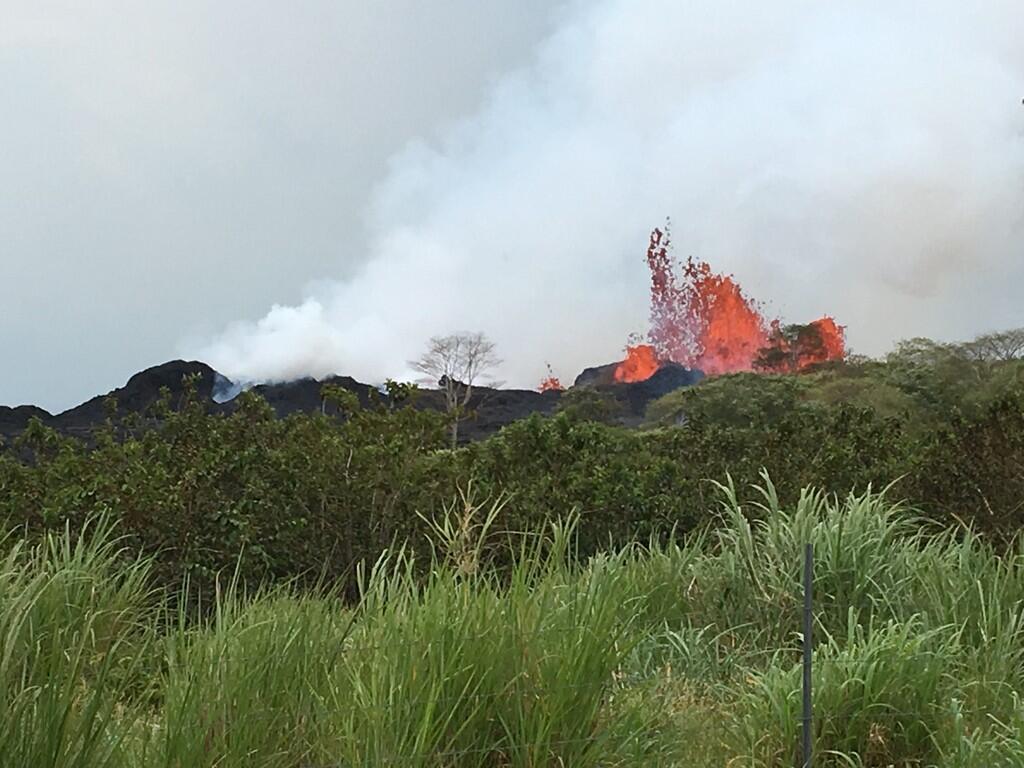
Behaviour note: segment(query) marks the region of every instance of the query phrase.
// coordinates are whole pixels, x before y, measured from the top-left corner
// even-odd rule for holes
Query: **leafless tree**
[[[491,371],[502,362],[495,354],[495,345],[481,332],[462,332],[444,336],[431,337],[427,351],[418,359],[409,364],[422,375],[420,382],[430,386],[438,386],[444,394],[446,409],[451,417],[451,447],[457,446],[459,423],[464,417],[475,387],[486,383],[495,386],[500,384],[491,378]]]

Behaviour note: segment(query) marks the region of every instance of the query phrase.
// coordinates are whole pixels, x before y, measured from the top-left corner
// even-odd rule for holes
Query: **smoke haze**
[[[368,381],[411,376],[407,365],[431,335],[478,329],[492,337],[505,361],[501,375],[511,385],[536,386],[549,361],[564,382],[587,365],[619,359],[628,333],[647,331],[648,277],[643,259],[649,230],[671,216],[675,249],[735,275],[747,293],[767,304],[767,312],[795,322],[830,314],[846,325],[853,350],[876,355],[906,336],[957,338],[1022,323],[1024,159],[1024,16],[1017,2],[743,2],[651,0],[605,0],[570,5],[529,64],[495,80],[480,108],[434,140],[413,142],[392,158],[365,214],[369,245],[365,262],[344,279],[313,284],[300,304],[275,306],[260,320],[235,323],[214,339],[185,348],[235,380],[275,380],[343,373]]]
[[[415,137],[432,137],[478,105],[496,78],[531,61],[536,45],[553,31],[560,1],[400,0],[215,0],[3,0],[0,4],[0,398],[0,405],[34,403],[57,411],[123,384],[132,373],[175,357],[184,335],[208,339],[236,318],[259,318],[273,302],[298,303],[309,277],[349,278],[368,255],[362,212],[375,184],[387,174],[389,158]]]

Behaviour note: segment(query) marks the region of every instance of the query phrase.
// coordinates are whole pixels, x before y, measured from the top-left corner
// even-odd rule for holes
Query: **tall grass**
[[[638,544],[582,562],[575,556],[572,520],[521,538],[510,569],[497,571],[488,562],[501,500],[481,506],[467,493],[434,524],[434,557],[426,569],[398,548],[360,575],[360,602],[350,606],[329,592],[307,593],[288,586],[248,593],[229,580],[199,615],[148,590],[149,563],[129,556],[106,523],[27,544],[14,535],[3,542],[0,581],[0,766],[222,767],[414,766],[791,766],[796,762],[799,731],[801,552],[807,541],[816,551],[815,740],[821,766],[1024,766],[1024,548],[997,552],[971,531],[940,531],[877,491],[836,498],[808,489],[793,506],[781,504],[768,478],[753,492],[722,484],[720,520],[704,534],[682,542]]]
[[[146,562],[128,559],[104,522],[74,538],[69,531],[60,536],[49,536],[32,548],[7,538],[8,551],[0,564],[0,766],[74,767],[122,765],[125,741],[130,735],[132,718],[124,713],[136,705],[140,693],[138,675],[152,641]]]
[[[972,754],[1000,754],[1005,765],[1022,765],[1019,695],[1024,681],[1022,618],[1024,571],[1021,549],[999,554],[970,531],[939,531],[881,493],[871,491],[838,499],[806,490],[793,508],[782,507],[768,478],[745,507],[730,484],[721,486],[721,523],[698,553],[686,547],[665,547],[641,559],[641,568],[660,573],[673,570],[662,561],[676,561],[690,578],[680,581],[675,603],[686,611],[661,631],[663,669],[684,670],[683,693],[690,698],[695,688],[713,691],[716,711],[727,711],[717,737],[729,745],[730,754],[743,765],[788,766],[796,763],[800,707],[799,643],[802,548],[807,541],[815,547],[816,636],[821,639],[814,655],[815,739],[824,765],[964,765],[966,744]]]

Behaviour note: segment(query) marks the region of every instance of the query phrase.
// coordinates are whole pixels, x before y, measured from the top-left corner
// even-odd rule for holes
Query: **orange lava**
[[[554,376],[550,376],[541,381],[538,391],[542,392],[551,391],[564,391],[564,388],[559,379]]]
[[[844,358],[845,340],[842,328],[829,316],[803,327],[810,329],[800,337],[795,349],[781,349],[780,343],[787,343],[779,330],[779,321],[768,322],[755,302],[745,294],[733,276],[714,273],[706,262],[697,262],[691,258],[681,265],[674,261],[669,252],[671,244],[668,232],[656,228],[652,233],[646,257],[651,276],[651,326],[649,334],[654,360],[669,360],[711,375],[766,369],[758,363],[765,348],[775,353],[772,359],[797,356],[793,369],[802,370],[819,363]]]
[[[732,277],[712,273],[708,263],[694,263],[691,258],[687,263],[684,273],[687,279],[684,287],[689,294],[690,323],[697,340],[693,353],[684,365],[702,370],[708,375],[713,375],[751,370],[758,352],[768,341],[768,331],[764,319],[752,301],[743,294],[742,290]]]
[[[806,325],[794,325],[783,328],[778,322],[774,323],[769,341],[761,351],[756,366],[758,370],[771,373],[796,373],[806,371],[817,365],[835,360],[842,360],[845,356],[845,330],[830,317],[826,316]]]
[[[552,391],[564,391],[564,387],[561,383],[558,377],[555,376],[550,364],[546,364],[548,376],[542,380],[537,390],[541,392]]]
[[[815,353],[806,355],[800,359],[800,368],[804,369],[811,365],[836,360],[843,360],[846,355],[845,328],[837,324],[831,316],[826,316],[810,324],[816,328],[821,339],[822,345]]]
[[[636,382],[643,381],[649,378],[657,371],[660,366],[654,347],[646,344],[627,347],[627,358],[619,364],[614,373],[614,379],[618,382]]]

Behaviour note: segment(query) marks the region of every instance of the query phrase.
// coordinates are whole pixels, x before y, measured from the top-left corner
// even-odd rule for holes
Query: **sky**
[[[261,3],[147,2],[54,4],[16,0],[0,7],[0,97],[12,117],[0,126],[0,404],[35,403],[56,411],[119,385],[140,368],[176,357],[204,360],[239,382],[346,373],[368,382],[401,377],[431,335],[467,330],[487,332],[505,361],[498,375],[513,386],[536,386],[549,364],[564,381],[588,366],[618,359],[629,334],[646,331],[648,278],[643,261],[648,232],[670,216],[678,256],[692,255],[736,276],[747,292],[790,322],[831,314],[844,324],[854,351],[881,355],[898,339],[922,335],[951,340],[1024,324],[1024,18],[1015,1],[961,2],[639,0],[491,3],[471,0]]]
[[[348,276],[366,259],[367,235],[362,219],[374,186],[388,173],[389,159],[411,140],[431,140],[461,116],[476,109],[496,77],[527,62],[534,48],[552,29],[557,6],[549,0],[484,3],[473,0],[392,0],[370,3],[353,0],[301,0],[285,3],[256,0],[138,0],[52,3],[47,0],[6,0],[0,4],[0,308],[0,404],[35,403],[56,411],[121,385],[136,371],[187,353],[187,339],[212,336],[233,320],[259,317],[275,302],[300,301],[310,280]]]

